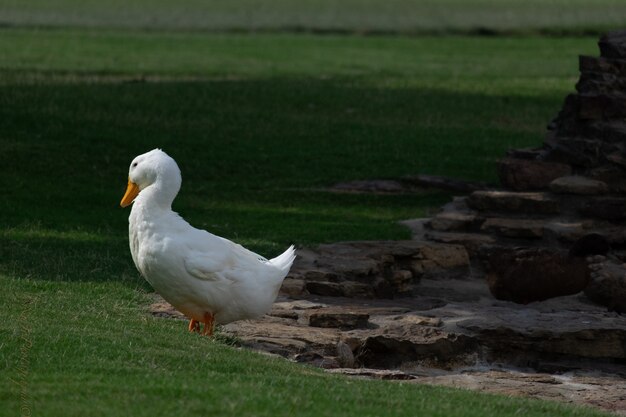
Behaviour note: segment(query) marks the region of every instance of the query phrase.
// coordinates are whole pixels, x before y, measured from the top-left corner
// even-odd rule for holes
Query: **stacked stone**
[[[422,278],[435,278],[444,276],[448,278],[465,277],[469,274],[469,255],[462,245],[449,245],[419,241],[357,241],[321,245],[314,250],[298,250],[298,260],[293,266],[281,289],[283,294],[296,298],[311,295],[356,298],[387,298],[406,297],[414,294]]]
[[[427,236],[437,242],[463,244],[470,252],[482,258],[487,266],[487,277],[495,297],[521,302],[527,302],[577,292],[587,287],[592,277],[586,262],[580,262],[590,255],[605,255],[609,250],[614,259],[622,261],[626,258],[626,133],[626,31],[609,33],[599,41],[601,57],[580,56],[580,79],[576,87],[577,92],[567,97],[562,110],[550,125],[543,146],[539,148],[511,150],[498,164],[499,177],[506,191],[475,191],[469,197],[459,198],[449,204],[429,222]]]

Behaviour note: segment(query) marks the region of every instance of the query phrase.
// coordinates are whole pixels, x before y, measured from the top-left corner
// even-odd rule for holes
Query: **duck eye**
[[[136,167],[138,164],[139,163],[135,162],[132,164],[132,167]]]

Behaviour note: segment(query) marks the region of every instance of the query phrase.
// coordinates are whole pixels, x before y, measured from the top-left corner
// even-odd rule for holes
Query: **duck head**
[[[134,158],[129,167],[128,184],[126,191],[120,203],[120,207],[126,207],[132,203],[138,196],[149,195],[154,199],[157,204],[166,205],[170,206],[177,194],[180,188],[182,180],[180,170],[176,162],[168,155],[160,149],[155,149]]]

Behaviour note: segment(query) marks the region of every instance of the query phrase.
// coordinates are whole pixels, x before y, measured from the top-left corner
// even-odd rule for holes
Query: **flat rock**
[[[540,192],[520,192],[498,191],[476,191],[469,196],[468,200],[468,204],[473,208],[480,211],[507,211],[528,213],[552,214],[560,212],[559,202],[546,193]]]
[[[569,243],[573,242],[583,236],[594,222],[584,221],[585,220],[578,221],[556,220],[547,222],[544,226],[544,232],[553,236],[559,241]]]
[[[436,242],[439,242],[447,244],[454,244],[463,245],[469,253],[474,254],[478,252],[483,246],[495,244],[496,242],[495,238],[491,236],[482,234],[474,233],[443,232],[427,232],[425,237]]]
[[[388,327],[383,330],[379,329],[367,332],[355,330],[343,335],[343,337],[357,337],[362,341],[355,354],[357,361],[367,367],[388,369],[398,367],[404,363],[417,362],[431,366],[445,367],[449,362],[458,363],[475,360],[471,354],[479,348],[474,338],[462,334],[452,333],[440,328],[435,328],[419,325],[399,325],[395,327]]]
[[[547,188],[551,181],[559,177],[571,174],[572,168],[568,164],[535,160],[510,158],[504,158],[498,162],[498,172],[501,183],[504,187],[518,191],[535,190]]]
[[[599,197],[597,198],[589,199],[583,206],[581,209],[582,214],[593,217],[610,221],[620,221],[626,219],[626,198],[622,197]]]
[[[477,215],[459,212],[444,212],[438,214],[433,218],[431,220],[429,224],[433,230],[444,231],[452,231],[467,230],[476,221]]]
[[[564,176],[556,179],[550,183],[550,188],[552,192],[563,194],[590,195],[604,194],[609,191],[607,184],[601,181],[595,180],[580,176]]]
[[[366,328],[368,324],[369,314],[367,313],[355,311],[351,311],[344,309],[322,308],[324,309],[317,309],[307,313],[306,318],[308,321],[308,325],[313,327],[334,328],[338,328],[344,330],[362,328]]]
[[[626,325],[614,315],[587,312],[579,310],[575,316],[569,311],[560,310],[551,312],[532,308],[516,310],[493,307],[490,312],[497,316],[489,318],[478,317],[461,321],[458,325],[474,334],[480,344],[488,346],[491,350],[492,359],[505,358],[511,363],[521,364],[528,360],[528,352],[540,353],[546,360],[550,354],[591,359],[626,358],[626,353],[623,348],[626,338]],[[591,319],[596,321],[592,326]]]
[[[277,322],[267,317],[261,320],[239,321],[222,326],[222,332],[237,337],[242,345],[271,351],[286,356],[307,351],[316,351],[323,355],[334,355],[336,345],[340,339],[340,330],[332,328],[320,328],[298,325],[296,321],[289,321]],[[271,345],[272,350],[257,346],[260,343]]]
[[[289,310],[302,310],[321,309],[329,306],[326,304],[313,302],[303,299],[298,300],[277,302],[273,306],[272,311]]]
[[[481,225],[481,230],[485,232],[493,232],[502,236],[517,238],[542,238],[545,222],[540,220],[501,218],[489,218]]]
[[[411,380],[412,383],[427,384],[474,390],[508,396],[537,398],[545,400],[583,405],[595,407],[621,415],[626,415],[626,381],[614,374],[587,371],[583,372],[578,371],[562,375],[555,376],[543,373],[536,373],[512,369],[504,369],[487,371],[476,369],[469,369],[461,373],[438,374],[434,372],[432,376],[419,376]]]
[[[393,370],[387,370],[364,368],[355,369],[347,368],[330,369],[328,372],[336,374],[340,374],[355,377],[364,377],[370,379],[393,380],[408,380],[415,379],[416,377],[401,371]]]

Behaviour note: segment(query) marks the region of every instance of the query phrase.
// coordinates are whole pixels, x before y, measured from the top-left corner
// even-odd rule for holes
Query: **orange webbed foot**
[[[204,328],[202,334],[209,337],[213,336],[214,326],[214,315],[210,313],[205,313],[204,316]]]
[[[200,324],[197,320],[193,319],[191,319],[189,323],[189,328],[188,326],[189,332],[194,332],[201,333],[200,328]]]

